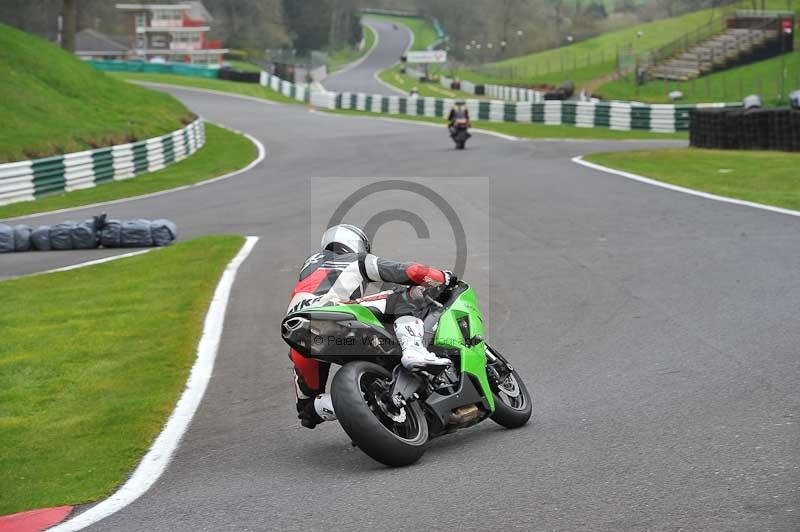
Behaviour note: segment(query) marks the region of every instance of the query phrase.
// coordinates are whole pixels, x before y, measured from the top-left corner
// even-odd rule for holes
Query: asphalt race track
[[[655,142],[511,141],[476,133],[464,153],[455,151],[444,129],[374,119],[309,113],[303,106],[265,105],[229,97],[175,89],[171,91],[202,117],[252,134],[267,146],[267,160],[250,172],[219,183],[103,208],[116,217],[173,218],[185,237],[233,232],[262,238],[236,279],[214,375],[202,404],[171,465],[153,488],[130,506],[89,528],[104,531],[338,530],[624,530],[795,531],[800,529],[798,395],[800,329],[798,325],[800,234],[797,218],[677,193],[577,166],[569,158],[593,151],[654,147]],[[426,178],[465,219],[484,220],[490,249],[471,248],[487,263],[490,289],[477,295],[493,321],[489,341],[512,359],[534,395],[534,423],[512,432],[488,422],[434,441],[419,464],[405,469],[386,469],[356,449],[335,422],[308,432],[295,418],[290,364],[278,329],[298,268],[318,237],[313,225],[336,207],[330,198],[354,185],[348,178]],[[374,251],[387,256],[450,265],[452,250],[421,244],[407,226],[394,222],[379,232]],[[7,276],[38,271],[99,257],[103,252],[16,253],[0,258]],[[89,216],[98,208],[32,219],[32,225]],[[446,223],[430,220],[432,236]]]
[[[341,91],[360,92],[371,94],[396,95],[404,93],[381,83],[375,77],[376,73],[397,63],[405,50],[410,46],[412,35],[401,25],[395,31],[392,24],[374,19],[370,19],[368,23],[376,32],[377,42],[372,52],[360,63],[353,67],[334,74],[327,78],[323,84],[327,90],[341,92]]]

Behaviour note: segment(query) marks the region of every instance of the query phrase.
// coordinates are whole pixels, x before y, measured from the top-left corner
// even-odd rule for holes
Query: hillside
[[[172,131],[191,121],[195,116],[171,96],[144,89],[113,78],[95,69],[46,41],[0,23],[0,100],[0,162],[30,159],[148,138]]]
[[[720,10],[702,10],[675,17],[637,25],[604,34],[570,45],[487,64],[473,70],[461,70],[457,72],[461,78],[480,82],[514,84],[535,84],[544,83],[555,84],[568,79],[580,85],[612,73],[615,69],[617,50],[631,46],[638,51],[646,51],[666,45],[693,29],[708,23],[712,17],[720,17],[724,12]],[[785,10],[787,5],[786,0],[765,0],[766,9]]]
[[[713,102],[730,102],[741,101],[744,96],[751,94],[761,94],[765,105],[786,105],[789,93],[800,86],[800,50],[792,53],[762,61],[713,73],[693,81],[676,83],[654,80],[643,86],[638,86],[630,81],[613,81],[600,86],[595,91],[596,96],[610,100],[634,100],[649,103],[671,103],[668,95],[670,91],[679,90],[685,95],[678,103]]]

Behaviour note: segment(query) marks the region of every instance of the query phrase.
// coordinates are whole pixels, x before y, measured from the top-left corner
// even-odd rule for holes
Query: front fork
[[[487,376],[492,387],[495,391],[500,384],[513,372],[514,368],[500,353],[496,351],[487,344],[485,344],[485,351],[487,359]]]

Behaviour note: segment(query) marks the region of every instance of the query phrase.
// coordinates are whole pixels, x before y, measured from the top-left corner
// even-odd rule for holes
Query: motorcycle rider
[[[471,122],[468,109],[465,100],[461,99],[456,99],[450,111],[448,117],[448,128],[452,136],[454,132],[454,127],[457,119],[466,119],[467,128],[471,127]]]
[[[370,253],[370,243],[365,233],[358,227],[348,224],[338,224],[326,230],[321,239],[321,250],[306,259],[300,271],[299,279],[290,297],[287,314],[303,309],[346,302],[364,304],[390,320],[394,317],[394,329],[402,351],[401,362],[408,370],[439,369],[450,365],[451,361],[429,352],[423,341],[424,325],[417,315],[427,307],[423,292],[423,288],[454,284],[458,280],[451,272],[437,270],[418,263],[409,262],[403,263],[386,260]],[[305,357],[292,348],[289,355],[294,365],[298,416],[303,426],[311,429],[326,419],[335,419],[329,394],[324,393],[330,364]],[[382,292],[368,297],[362,297],[369,282],[386,282],[409,286],[407,290]]]

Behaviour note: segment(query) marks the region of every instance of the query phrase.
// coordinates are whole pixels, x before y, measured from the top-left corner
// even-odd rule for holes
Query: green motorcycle
[[[423,455],[429,439],[473,425],[489,418],[508,429],[525,425],[532,415],[531,397],[519,375],[506,359],[484,341],[482,319],[473,289],[461,280],[454,287],[425,290],[429,307],[424,320],[428,349],[440,356],[449,357],[454,362],[449,368],[430,373],[426,371],[410,372],[400,364],[401,350],[389,323],[383,323],[366,305],[346,304],[313,308],[297,311],[286,316],[282,323],[282,336],[289,345],[304,356],[341,365],[332,382],[330,393],[336,417],[354,444],[375,460],[390,466],[402,466],[414,463]]]

